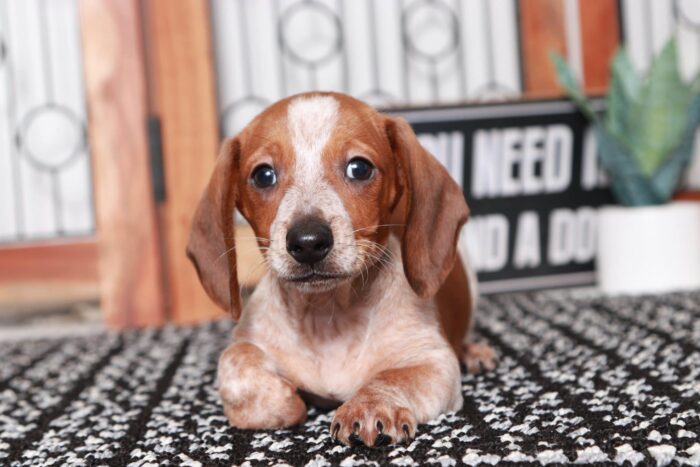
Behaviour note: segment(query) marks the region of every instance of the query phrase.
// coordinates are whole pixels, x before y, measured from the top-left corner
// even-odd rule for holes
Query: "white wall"
[[[0,0],[0,39],[4,52],[0,65],[0,242],[89,234],[94,227],[91,197],[90,171],[85,129],[85,107],[80,54],[78,20],[75,0]]]
[[[217,69],[219,74],[219,101],[222,112],[222,126],[226,134],[233,134],[266,105],[288,95],[312,89],[344,91],[380,106],[446,104],[462,102],[468,99],[487,99],[517,96],[521,94],[515,5],[512,0],[447,0],[435,3],[400,0],[321,0],[310,2],[291,0],[212,0],[212,7]],[[278,47],[278,26],[288,47]],[[411,41],[402,41],[402,23]],[[299,62],[298,57],[311,60],[311,66]],[[338,48],[338,40],[342,40],[343,47]]]

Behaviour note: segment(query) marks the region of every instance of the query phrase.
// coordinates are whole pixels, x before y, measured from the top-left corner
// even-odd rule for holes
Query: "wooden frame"
[[[94,238],[89,239],[57,241],[34,243],[24,243],[16,245],[0,246],[0,263],[4,267],[0,271],[0,283],[43,281],[71,281],[97,284],[99,279],[97,270],[98,254],[97,244]]]
[[[79,6],[85,80],[89,114],[88,126],[92,157],[101,285],[101,301],[106,323],[112,327],[142,326],[162,324],[165,320],[165,301],[156,215],[149,164],[146,123],[147,109],[145,71],[142,51],[141,18],[138,0],[79,0]]]
[[[99,299],[98,248],[95,238],[70,239],[4,245],[0,247],[0,302],[4,308],[15,309],[46,309],[74,302],[93,301]]]
[[[673,199],[680,201],[700,201],[700,191],[694,190],[690,190],[686,191],[682,191],[676,194]]]
[[[619,46],[621,34],[619,17],[620,13],[618,0],[581,0],[578,2],[581,33],[581,41],[583,45],[582,61],[586,91],[591,94],[602,94],[607,90],[609,75],[609,64],[611,59]]]
[[[519,21],[521,29],[520,39],[522,49],[523,91],[525,95],[537,97],[558,96],[562,94],[550,57],[550,52],[557,52],[566,58],[568,51],[566,32],[565,4],[568,0],[519,0]],[[618,0],[578,0],[578,9],[572,13],[577,17],[580,29],[581,63],[583,83],[588,93],[598,94],[606,91],[609,72],[609,60],[618,46],[620,40]]]
[[[151,61],[151,79],[155,114],[160,118],[166,191],[166,198],[163,204],[162,229],[167,260],[166,275],[169,286],[169,307],[172,319],[179,323],[194,322],[225,316],[206,295],[198,280],[194,269],[185,255],[190,223],[196,207],[211,174],[219,147],[218,116],[215,91],[216,87],[208,2],[197,1],[145,0],[145,21]]]
[[[550,51],[566,56],[567,49],[566,44],[563,0],[519,0],[519,14],[522,65],[523,87],[523,93],[537,96],[556,95],[560,94],[560,89],[553,71],[549,56]]]

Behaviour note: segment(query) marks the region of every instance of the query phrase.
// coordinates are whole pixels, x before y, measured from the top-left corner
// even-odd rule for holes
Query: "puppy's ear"
[[[442,165],[422,147],[410,125],[403,118],[387,118],[385,125],[387,135],[398,166],[398,180],[403,193],[404,223],[402,243],[402,257],[405,274],[409,283],[417,295],[423,298],[431,297],[437,292],[452,268],[457,254],[457,242],[461,228],[468,218],[469,210],[462,191]]]
[[[202,285],[209,296],[217,305],[230,312],[235,320],[239,319],[241,310],[239,284],[237,275],[234,230],[234,211],[238,194],[237,180],[240,146],[238,139],[234,138],[224,142],[220,151],[213,174],[195,213],[187,249],[187,255],[194,265]]]

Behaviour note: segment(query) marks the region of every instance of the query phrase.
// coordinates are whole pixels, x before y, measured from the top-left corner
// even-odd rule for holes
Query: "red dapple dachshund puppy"
[[[235,137],[224,143],[213,174],[194,217],[188,252],[207,294],[237,320],[232,343],[221,355],[218,368],[218,387],[226,416],[234,427],[256,429],[285,427],[303,422],[307,415],[306,402],[340,404],[330,425],[330,435],[346,444],[382,445],[410,441],[415,435],[417,425],[461,408],[460,360],[471,372],[494,367],[494,352],[486,345],[469,342],[476,295],[474,276],[458,253],[458,236],[470,213],[461,190],[438,161],[421,146],[406,120],[382,115],[369,106],[344,94],[315,92],[285,98],[266,109]],[[268,270],[242,310],[237,276],[233,209],[238,208],[254,230]]]

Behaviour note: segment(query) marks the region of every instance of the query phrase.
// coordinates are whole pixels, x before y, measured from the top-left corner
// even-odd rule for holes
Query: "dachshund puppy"
[[[421,146],[407,121],[382,115],[356,99],[338,93],[307,93],[281,100],[256,117],[240,134],[224,143],[212,177],[195,214],[188,250],[205,290],[218,305],[229,310],[238,323],[233,332],[233,342],[219,358],[218,387],[226,414],[232,426],[251,429],[276,428],[302,423],[307,415],[306,402],[340,404],[330,427],[332,437],[345,443],[375,446],[408,441],[416,434],[416,425],[461,408],[460,359],[470,371],[494,367],[494,354],[488,346],[468,342],[476,294],[474,277],[458,258],[457,239],[469,212],[461,190],[438,161]],[[234,238],[234,207],[238,209],[253,227],[268,270],[242,311],[238,284]]]

